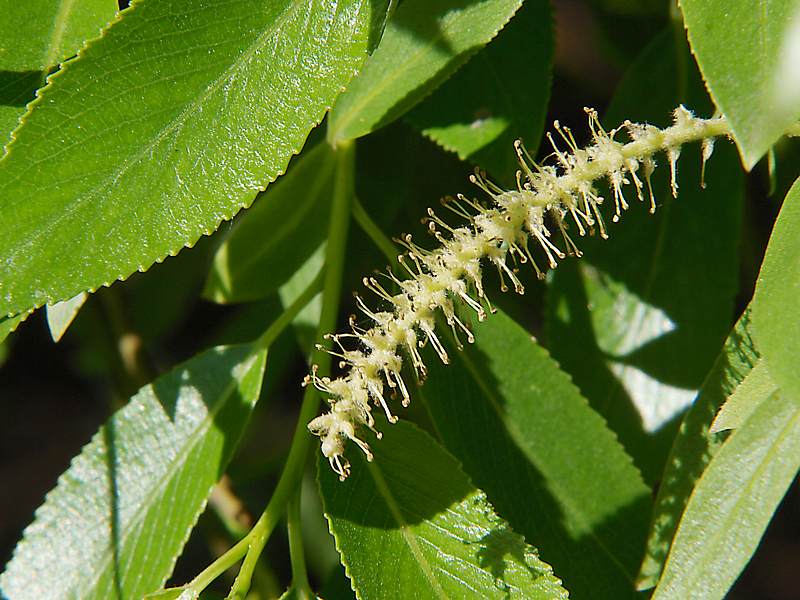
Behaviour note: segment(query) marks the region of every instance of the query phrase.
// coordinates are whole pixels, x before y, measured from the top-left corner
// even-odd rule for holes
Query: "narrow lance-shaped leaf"
[[[676,528],[696,483],[711,460],[721,447],[727,435],[710,433],[710,426],[719,408],[749,374],[760,359],[750,336],[749,310],[741,318],[729,336],[698,396],[683,418],[680,428],[671,448],[661,480],[653,511],[646,552],[637,581],[638,589],[648,589],[654,587],[660,577]]]
[[[104,600],[138,598],[163,586],[205,502],[210,489],[223,473],[259,395],[267,352],[252,353],[249,345],[212,348],[141,389],[124,408],[115,414],[75,459],[37,512],[0,579],[0,595],[11,600],[71,599],[75,598]]]
[[[767,362],[769,371],[782,392],[800,402],[800,371],[797,367],[797,358],[800,353],[800,320],[797,315],[798,300],[800,296],[800,179],[798,179],[786,195],[771,236],[752,303],[753,319],[753,333],[757,346]]]
[[[410,591],[418,599],[475,598],[517,598],[551,600],[568,597],[552,569],[538,558],[536,551],[495,514],[482,491],[473,486],[456,461],[425,433],[409,423],[402,422],[386,427],[383,439],[374,443],[375,459],[370,463],[354,455],[353,474],[341,483],[321,455],[318,462],[318,476],[325,512],[345,569],[358,598],[365,600],[407,597]]]
[[[443,367],[432,357],[429,362],[429,377],[416,394],[423,398],[446,448],[461,461],[467,474],[488,496],[500,515],[530,542],[534,543],[576,597],[614,600],[633,596],[633,579],[645,544],[649,492],[631,461],[599,415],[593,411],[563,371],[522,327],[500,312],[474,326],[476,343],[449,352],[453,365]]]
[[[800,404],[778,391],[763,402],[739,428],[734,431],[710,463],[695,487],[680,523],[661,578],[653,596],[653,600],[716,599],[724,597],[756,549],[773,514],[800,467]]]
[[[527,0],[494,40],[474,56],[446,82],[408,114],[408,120],[425,135],[446,149],[488,171],[493,177],[510,184],[518,167],[514,154],[510,150],[515,139],[520,138],[532,149],[538,147],[548,106],[553,48],[553,20],[549,3],[545,0]]]
[[[691,46],[715,103],[729,121],[745,165],[749,169],[764,155],[769,148],[800,115],[800,4],[794,0],[749,0],[745,2],[732,2],[728,0],[679,0]]]
[[[384,0],[345,0],[336,3],[313,0],[281,0],[273,2],[147,0],[133,4],[116,24],[50,79],[0,166],[0,257],[0,314],[12,314],[46,303],[65,300],[83,291],[112,283],[192,244],[254,200],[255,194],[280,174],[342,88],[362,63],[378,32],[377,22],[386,14]]]
[[[714,361],[730,329],[738,285],[738,252],[743,186],[735,150],[726,140],[719,140],[705,171],[706,189],[701,188],[701,159],[698,147],[683,148],[677,174],[679,198],[672,198],[667,170],[657,170],[652,179],[656,202],[655,214],[648,214],[648,204],[629,197],[630,208],[611,229],[609,241],[588,237],[580,243],[584,258],[556,269],[549,290],[546,330],[554,357],[571,374],[584,395],[606,419],[651,485],[660,475],[682,411],[690,405]],[[686,48],[676,48],[671,29],[660,34],[635,62],[617,90],[605,121],[615,127],[628,118],[659,124],[680,101],[699,114],[709,115],[713,111]],[[675,61],[679,57],[688,62],[682,67]]]
[[[0,145],[4,145],[10,132],[16,128],[19,117],[25,113],[25,105],[34,98],[35,90],[42,86],[49,71],[78,51],[84,41],[98,36],[102,27],[112,19],[117,9],[117,0],[29,0],[22,2],[15,0],[0,0]]]
[[[431,92],[467,60],[469,56],[491,40],[508,21],[521,4],[523,0],[497,0],[492,2],[468,0],[406,0],[397,9],[387,25],[381,43],[347,91],[338,98],[330,116],[328,136],[334,145],[341,141],[361,137],[401,116]]]

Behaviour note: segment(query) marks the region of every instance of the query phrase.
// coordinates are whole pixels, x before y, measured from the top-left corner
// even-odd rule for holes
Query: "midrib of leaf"
[[[220,409],[225,405],[228,398],[240,383],[236,378],[232,378],[220,395],[220,399],[208,413],[205,419],[200,423],[192,436],[195,440],[185,446],[176,456],[171,466],[160,479],[151,496],[160,496],[163,490],[172,478],[181,468],[186,458],[198,445],[202,437],[199,433],[207,430]],[[128,523],[120,533],[118,550],[122,550],[133,526],[139,523],[152,504],[141,503]],[[102,561],[102,568],[94,570],[96,574],[91,583],[86,589],[92,590],[96,587],[100,578],[104,576],[115,556],[114,548],[106,547],[102,553],[102,557],[97,560]],[[249,371],[257,357],[254,353],[239,367],[243,373]],[[174,556],[173,566],[178,557]]]
[[[763,457],[758,466],[749,478],[747,483],[744,488],[745,492],[741,493],[735,503],[722,522],[723,526],[719,527],[711,537],[711,541],[705,544],[705,548],[712,548],[717,542],[722,535],[728,533],[731,529],[735,528],[735,524],[731,524],[735,517],[740,512],[740,508],[754,485],[756,481],[760,480],[767,466],[774,460],[778,458],[775,454],[782,444],[784,440],[794,428],[796,423],[800,420],[800,410],[796,410],[794,415],[786,424],[770,446],[769,450]],[[694,496],[696,491],[701,485],[703,481],[703,477],[701,477],[694,489],[687,505],[689,504]],[[667,565],[665,565],[664,572],[667,573]],[[683,586],[687,589],[691,589],[691,586]]]
[[[217,78],[213,80],[199,96],[187,104],[168,124],[161,128],[155,138],[134,155],[123,160],[122,165],[108,176],[98,186],[77,198],[63,209],[56,217],[48,221],[38,233],[31,235],[28,241],[20,245],[16,251],[12,251],[7,260],[14,260],[19,253],[37,244],[46,233],[56,228],[64,220],[85,203],[98,195],[116,181],[130,168],[141,161],[145,155],[152,152],[170,133],[183,126],[190,113],[199,106],[227,80],[233,75],[259,50],[266,40],[283,27],[290,16],[305,2],[294,1],[276,19],[274,23],[254,40],[247,49],[236,58]],[[24,172],[9,181],[14,182],[23,176]]]
[[[48,47],[44,57],[43,66],[44,67],[41,78],[41,85],[46,82],[47,74],[47,70],[55,66],[57,51],[60,46],[66,26],[68,17],[76,0],[63,0],[60,5],[55,17]]]
[[[624,576],[627,581],[633,581],[632,576],[596,534],[593,527],[588,524],[582,512],[572,502],[572,495],[564,492],[558,483],[557,478],[553,478],[541,465],[536,465],[547,479],[548,486],[555,493],[562,504],[578,522],[588,536],[592,538]],[[480,376],[480,373],[470,358],[465,352],[457,352],[456,354],[473,377],[479,388],[486,397],[511,436],[523,448],[525,436],[521,433],[516,422],[503,418],[503,412],[497,399]]]
[[[390,512],[399,526],[402,536],[426,577],[436,593],[437,597],[444,600],[448,600],[448,598],[435,576],[431,567],[419,546],[416,536],[409,528],[391,491],[386,483],[380,468],[373,462],[369,462],[368,467],[378,490],[381,494]]]

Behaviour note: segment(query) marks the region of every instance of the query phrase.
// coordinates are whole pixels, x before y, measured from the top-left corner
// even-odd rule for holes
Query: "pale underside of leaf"
[[[258,396],[266,353],[251,354],[248,347],[221,347],[202,354],[141,390],[91,441],[63,475],[27,529],[0,581],[3,592],[10,600],[45,598],[126,598],[140,596],[163,585],[212,487],[226,464]]]

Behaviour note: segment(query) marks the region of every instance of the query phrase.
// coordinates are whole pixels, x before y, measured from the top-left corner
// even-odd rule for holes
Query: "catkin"
[[[627,122],[610,132],[601,126],[596,111],[587,108],[592,144],[580,149],[568,127],[553,124],[558,141],[550,134],[546,135],[554,151],[545,164],[537,164],[519,141],[514,144],[520,165],[516,189],[502,190],[477,171],[470,179],[492,200],[489,207],[462,195],[442,200],[444,206],[467,223],[454,228],[429,208],[427,224],[440,246],[430,251],[419,246],[407,235],[401,242],[407,251],[397,259],[409,277],[401,280],[388,270],[391,292],[374,277],[364,278],[364,285],[381,299],[386,310],[373,310],[357,295],[358,307],[373,325],[365,330],[351,317],[350,332],[326,336],[334,343],[330,353],[339,358],[345,373],[337,379],[319,375],[315,365],[304,381],[322,391],[331,409],[308,423],[309,430],[320,437],[322,452],[342,481],[350,473],[350,464],[344,456],[346,441],[353,441],[371,461],[369,445],[358,436],[360,428],[374,429],[373,406],[382,410],[391,424],[397,421],[388,400],[399,395],[403,407],[410,403],[409,388],[402,375],[404,363],[409,363],[420,379],[427,372],[418,348],[428,343],[446,365],[450,358],[435,329],[438,310],[456,337],[472,342],[474,337],[465,323],[456,315],[455,302],[462,302],[474,310],[481,321],[492,309],[482,286],[482,267],[489,263],[497,269],[504,292],[508,282],[520,295],[525,291],[513,265],[528,262],[541,279],[544,273],[530,249],[539,247],[549,269],[567,254],[582,255],[566,228],[572,222],[580,236],[596,231],[605,239],[609,235],[599,208],[604,201],[594,185],[605,178],[614,204],[612,219],[616,222],[629,205],[624,192],[632,188],[639,201],[648,201],[652,213],[657,205],[650,182],[659,153],[665,156],[669,164],[672,195],[677,196],[676,164],[684,143],[701,142],[703,167],[712,154],[714,138],[731,135],[727,122],[721,117],[702,120],[680,105],[674,112],[674,124],[664,130],[651,125]],[[630,141],[620,142],[614,138],[624,129]],[[554,233],[563,240],[560,248],[554,240]]]

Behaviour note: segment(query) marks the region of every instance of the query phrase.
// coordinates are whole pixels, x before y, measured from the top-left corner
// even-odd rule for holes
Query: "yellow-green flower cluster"
[[[423,249],[406,236],[403,242],[407,252],[397,258],[409,276],[400,280],[389,270],[390,291],[374,278],[364,278],[364,285],[381,298],[385,310],[373,310],[357,296],[358,307],[373,324],[366,330],[350,319],[351,332],[328,336],[335,343],[331,353],[340,358],[345,374],[335,379],[318,375],[316,366],[305,380],[324,393],[331,410],[309,422],[308,428],[321,438],[322,452],[342,480],[349,474],[349,464],[344,455],[346,441],[353,441],[371,459],[369,445],[357,436],[361,427],[374,429],[373,406],[381,408],[391,424],[396,421],[388,401],[399,393],[403,407],[410,402],[409,388],[401,372],[408,361],[419,379],[427,372],[418,348],[429,343],[445,364],[450,359],[434,328],[439,310],[457,338],[464,336],[470,343],[474,336],[456,314],[455,303],[460,301],[473,308],[481,321],[491,309],[482,284],[482,265],[488,261],[498,270],[504,292],[509,281],[520,295],[525,292],[514,265],[529,262],[540,277],[544,276],[531,250],[538,246],[551,269],[567,254],[581,255],[566,229],[573,222],[580,236],[595,230],[605,239],[608,233],[599,208],[603,201],[594,184],[605,178],[614,201],[614,222],[629,207],[623,191],[631,186],[640,202],[648,197],[651,213],[656,209],[650,181],[658,154],[664,154],[670,166],[672,194],[677,195],[676,164],[683,144],[701,141],[703,164],[712,155],[714,137],[730,135],[725,118],[700,119],[681,106],[674,113],[674,124],[666,129],[629,122],[610,132],[603,129],[594,110],[586,109],[593,143],[581,149],[568,128],[553,124],[560,143],[548,134],[553,150],[551,164],[536,164],[519,141],[515,145],[520,164],[516,189],[504,191],[476,172],[470,179],[492,199],[489,208],[462,195],[444,200],[442,204],[467,223],[453,228],[429,208],[427,224],[440,245],[431,251]],[[624,129],[630,141],[622,142],[614,139]],[[563,239],[563,251],[553,240],[554,231]]]

